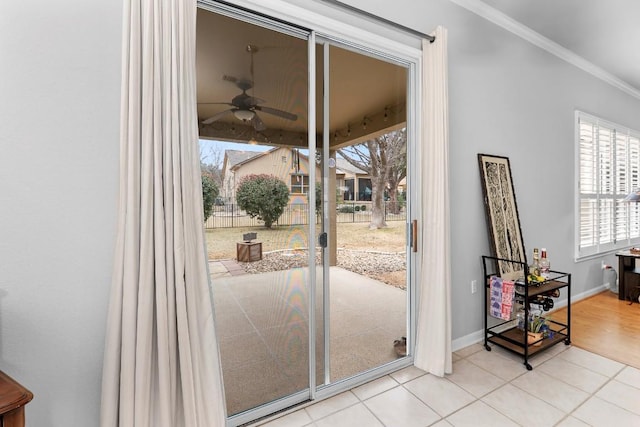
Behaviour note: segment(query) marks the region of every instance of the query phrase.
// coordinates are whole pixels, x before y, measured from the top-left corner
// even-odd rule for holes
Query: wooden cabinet
[[[523,357],[525,368],[532,370],[528,358],[561,342],[570,345],[571,282],[571,274],[552,270],[548,279],[543,282],[531,282],[528,278],[528,267],[526,263],[487,256],[482,256],[483,261],[485,308],[484,346],[487,351],[491,351],[490,343],[496,345]],[[489,315],[490,293],[490,283],[492,276],[499,276],[498,262],[505,262],[519,264],[523,273],[523,277],[515,281],[514,308],[509,319],[497,319]],[[562,319],[550,318],[546,316],[549,329],[549,336],[537,339],[534,343],[530,341],[527,325],[532,305],[536,301],[547,298],[563,289],[566,290],[567,305],[566,318]],[[517,328],[516,308],[519,304],[522,308],[524,328]]]
[[[618,291],[618,298],[621,300],[627,300],[631,290],[640,286],[640,268],[636,266],[636,259],[640,259],[640,253],[632,252],[629,250],[624,250],[616,253],[619,261],[618,282],[619,286]]]
[[[33,394],[2,371],[0,371],[0,427],[24,427],[25,423],[25,405],[32,400]]]

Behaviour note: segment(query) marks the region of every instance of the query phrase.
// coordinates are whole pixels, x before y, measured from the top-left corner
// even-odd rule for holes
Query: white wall
[[[106,312],[113,254],[118,180],[121,2],[109,0],[58,1],[38,1],[3,0],[0,4],[0,368],[32,391],[36,397],[27,407],[28,426],[97,427],[98,421]]]
[[[482,293],[470,294],[470,280],[482,278],[481,255],[490,253],[477,160],[478,152],[506,156],[510,159],[525,246],[530,256],[533,247],[547,247],[553,268],[572,273],[574,296],[589,292],[603,283],[599,259],[575,263],[573,259],[574,214],[573,210],[574,174],[574,110],[579,109],[640,131],[640,100],[630,96],[448,0],[433,0],[426,2],[399,0],[393,2],[364,0],[350,0],[345,2],[426,33],[441,25],[448,29],[449,53],[451,223],[452,233],[453,338],[459,340],[481,330],[483,326]],[[606,262],[615,265],[615,256],[608,255]]]

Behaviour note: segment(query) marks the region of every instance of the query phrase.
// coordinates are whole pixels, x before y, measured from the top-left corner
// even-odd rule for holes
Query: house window
[[[291,194],[308,194],[309,188],[309,179],[308,175],[292,174],[290,182],[291,182],[290,189]]]
[[[627,195],[640,187],[640,133],[581,112],[576,112],[577,167],[576,249],[576,259],[597,255],[640,243],[640,204],[624,200]]]
[[[358,178],[358,199],[356,200],[363,201],[372,201],[372,186],[371,179],[367,178]]]
[[[345,179],[345,185],[344,196],[343,196],[345,201],[350,201],[354,200],[354,193],[355,195],[354,188],[354,179],[352,178],[350,179]]]

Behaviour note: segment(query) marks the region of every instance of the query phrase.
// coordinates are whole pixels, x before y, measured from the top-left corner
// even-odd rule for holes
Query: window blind
[[[576,259],[587,257],[634,245],[640,243],[640,204],[623,200],[630,192],[640,187],[640,133],[577,111],[578,171],[578,203],[576,243]]]

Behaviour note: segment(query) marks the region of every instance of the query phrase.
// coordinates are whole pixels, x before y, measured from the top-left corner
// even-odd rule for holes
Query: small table
[[[262,242],[237,242],[237,262],[251,262],[258,261],[262,259]]]
[[[618,279],[619,285],[618,298],[621,300],[626,300],[627,292],[633,288],[633,287],[640,286],[640,268],[636,268],[635,261],[640,257],[640,253],[632,252],[629,250],[618,251],[615,255],[619,258],[619,264]]]
[[[24,427],[25,423],[25,412],[24,408],[27,403],[31,401],[33,397],[32,393],[0,370],[0,426],[7,427]]]

